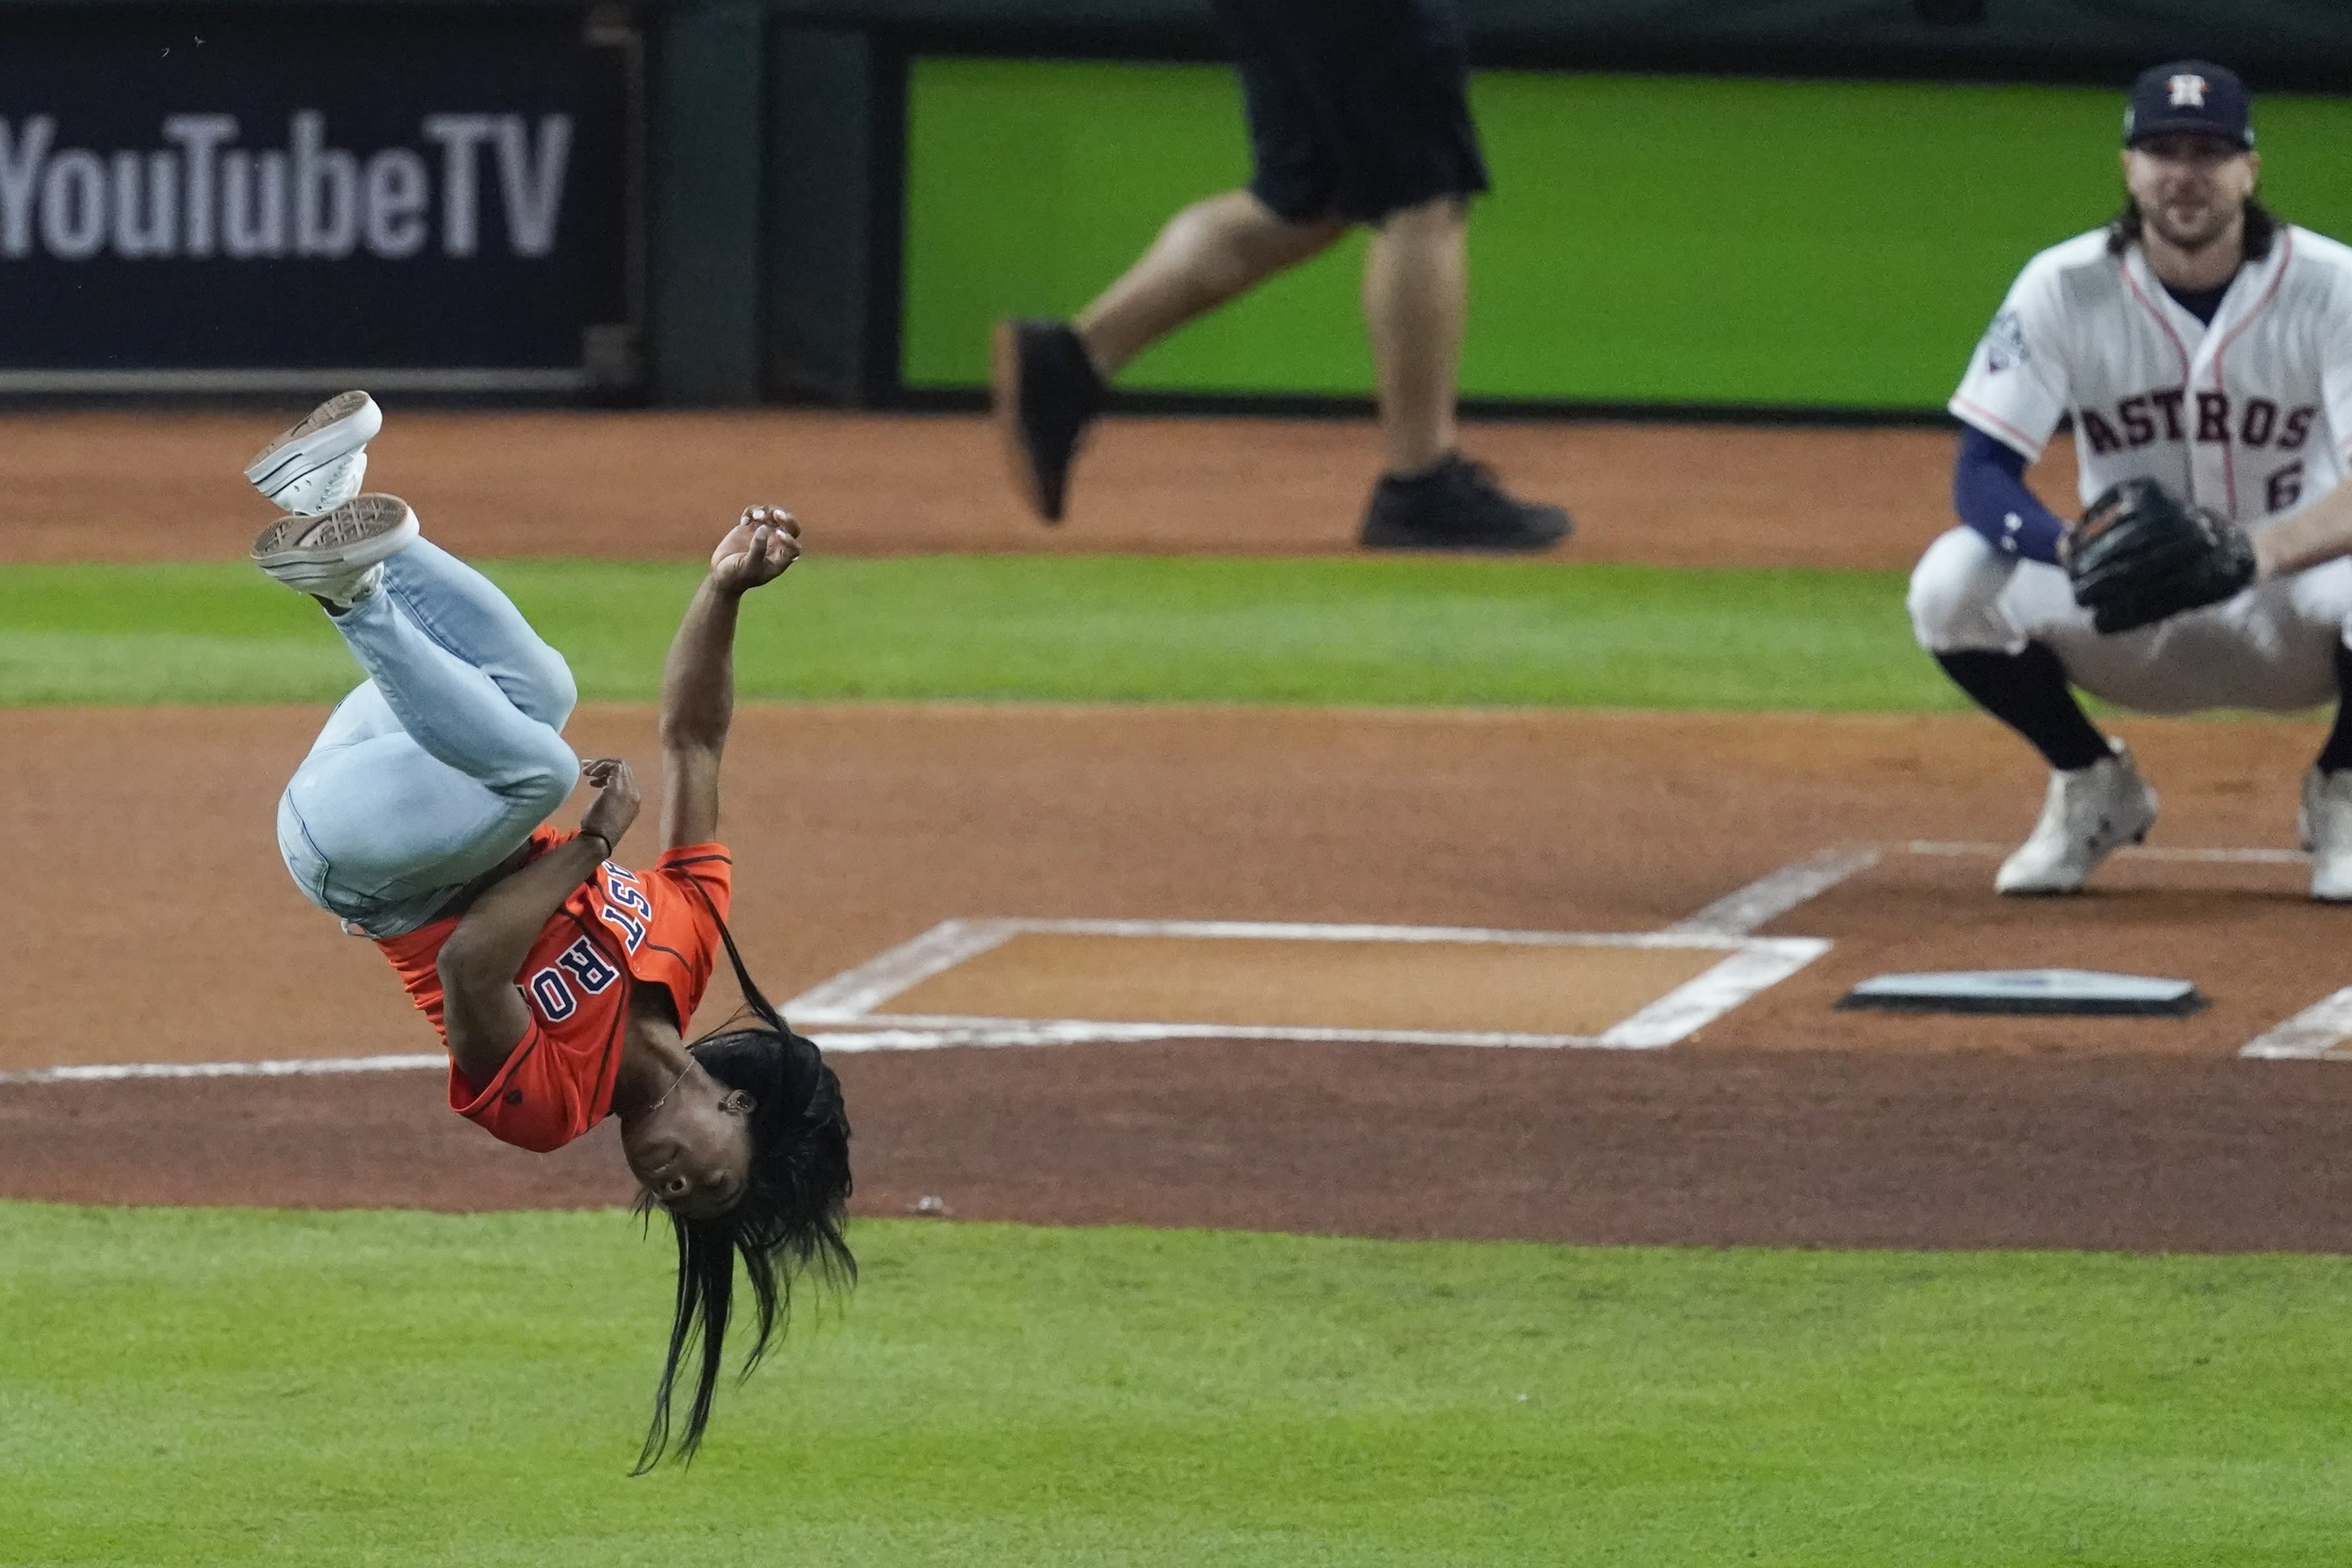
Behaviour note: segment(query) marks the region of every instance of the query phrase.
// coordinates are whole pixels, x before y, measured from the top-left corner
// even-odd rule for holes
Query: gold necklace
[[[675,1091],[692,1068],[693,1064],[690,1059],[688,1063],[681,1071],[661,1096],[639,1114],[649,1114],[659,1109]]]

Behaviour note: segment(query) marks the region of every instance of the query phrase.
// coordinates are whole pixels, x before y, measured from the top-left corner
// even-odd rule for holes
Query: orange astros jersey
[[[531,1025],[492,1082],[476,1087],[452,1063],[448,1083],[450,1107],[509,1143],[537,1152],[549,1152],[576,1138],[609,1114],[631,997],[641,984],[667,985],[683,1033],[702,999],[722,944],[719,929],[731,900],[731,858],[723,845],[707,844],[667,850],[644,873],[633,873],[607,860],[565,900],[542,930],[515,979],[531,1016]],[[446,1039],[436,956],[460,919],[453,916],[379,943],[418,1007]],[[541,826],[530,839],[531,859],[578,835]]]

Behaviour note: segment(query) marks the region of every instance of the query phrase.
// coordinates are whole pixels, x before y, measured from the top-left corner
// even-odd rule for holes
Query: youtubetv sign
[[[59,146],[55,117],[0,118],[0,256],[82,261],[105,254],[121,258],[342,258],[359,251],[400,260],[433,248],[445,257],[472,257],[482,250],[486,195],[502,220],[490,241],[519,256],[547,257],[558,237],[573,116],[541,115],[535,127],[519,114],[447,113],[425,116],[415,145],[383,148],[365,155],[329,142],[325,110],[306,109],[292,114],[283,145],[246,146],[236,116],[185,113],[164,118],[156,139],[163,151]]]
[[[351,18],[300,12],[132,17],[41,11],[0,56],[0,289],[11,323],[0,336],[0,390],[289,386],[310,371],[378,371],[384,385],[556,391],[625,384],[635,376],[637,53],[632,34],[587,30],[579,14],[384,13]]]

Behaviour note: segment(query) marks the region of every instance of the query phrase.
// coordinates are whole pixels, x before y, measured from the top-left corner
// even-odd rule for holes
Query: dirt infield
[[[937,707],[760,707],[740,715],[727,833],[739,856],[746,955],[777,995],[793,994],[953,917],[1379,922],[1559,931],[1657,931],[1824,849],[1876,847],[1879,858],[1762,924],[1763,932],[1829,939],[1830,952],[1683,1043],[1658,1051],[1527,1050],[1222,1040],[839,1054],[858,1130],[862,1212],[897,1213],[928,1194],[961,1215],[1596,1241],[2352,1249],[2352,1172],[2338,1156],[2352,1087],[2340,1063],[2241,1060],[2246,1041],[2352,981],[2352,915],[2305,903],[2286,849],[2311,725],[2186,723],[2124,724],[2166,802],[2157,846],[2256,852],[2242,860],[2126,859],[2097,896],[2032,904],[1992,898],[1990,854],[1909,847],[2018,837],[2039,804],[2038,769],[1982,721]],[[0,1071],[66,1064],[350,1057],[432,1049],[381,960],[300,902],[273,862],[267,805],[320,717],[307,710],[0,712],[17,800],[0,832],[30,903],[16,923],[20,974],[40,976],[0,1021]],[[627,1195],[606,1131],[549,1159],[507,1151],[441,1110],[435,1074],[402,1070],[346,1076],[0,1084],[1,1194],[57,1200],[489,1205],[611,1202]],[[2061,964],[2188,973],[2214,1001],[2189,1019],[2014,1026],[1831,1011],[1843,986],[1877,968]],[[602,708],[574,721],[583,748],[651,754],[649,714]],[[141,869],[92,883],[93,864]]]
[[[1992,858],[2032,822],[2042,781],[2026,753],[1979,720],[870,707],[747,709],[730,754],[728,834],[740,856],[739,931],[772,994],[793,995],[955,920],[1321,922],[1625,935],[1765,910],[1739,930],[1830,947],[1661,1050],[1361,1044],[1350,1022],[1433,1022],[1427,978],[1376,971],[1376,946],[1249,1016],[1333,1026],[1334,1038],[1217,1038],[1198,952],[1163,942],[1120,994],[1199,1015],[1200,1038],[836,1053],[857,1127],[861,1212],[896,1214],[929,1195],[961,1216],[1652,1243],[2352,1250],[2352,1068],[2239,1054],[2352,980],[2352,913],[2305,902],[2289,835],[2310,724],[2124,724],[2165,800],[2158,851],[2118,860],[2089,898],[2036,904],[1991,897]],[[609,1126],[551,1158],[507,1150],[444,1110],[436,1071],[59,1080],[56,1068],[425,1055],[436,1047],[378,957],[299,901],[275,864],[268,805],[321,718],[312,710],[0,710],[14,795],[0,839],[16,876],[14,1002],[0,1020],[0,1195],[65,1201],[487,1206],[619,1203],[629,1196]],[[466,414],[394,409],[370,479],[415,500],[441,540],[465,553],[678,557],[746,500],[787,500],[842,553],[992,550],[1313,552],[1348,549],[1372,450],[1363,423],[1112,419],[1093,442],[1066,527],[1040,530],[1006,498],[982,421],[810,415]],[[1467,442],[1529,493],[1567,501],[1582,525],[1561,560],[1901,569],[1946,521],[1947,435],[1591,425],[1474,426]],[[236,467],[293,408],[10,416],[0,468],[12,504],[0,560],[201,560],[233,552],[260,515]],[[2048,965],[2135,969],[2196,978],[2212,1005],[2182,1020],[1931,1020],[1833,1010],[1846,986],[1884,969]],[[1686,953],[1594,975],[1573,1034],[1690,977]],[[1011,1014],[1034,1003],[1036,977],[977,964],[911,996]],[[574,722],[581,748],[652,756],[650,715],[605,708]],[[1079,943],[1045,944],[1070,994],[1089,995]],[[1522,998],[1475,1016],[1542,1023],[1544,1003]],[[1740,903],[1796,867],[1801,897]]]
[[[1369,421],[1113,418],[1098,428],[1078,469],[1067,523],[1041,528],[1013,500],[989,427],[982,419],[755,412],[719,414],[464,413],[407,410],[394,399],[370,457],[369,484],[411,500],[437,540],[461,554],[689,558],[706,547],[712,521],[753,500],[782,500],[821,527],[821,549],[847,555],[974,551],[1309,553],[1349,550],[1376,459]],[[1527,493],[1569,505],[1580,520],[1577,539],[1553,559],[1672,564],[1906,568],[1948,520],[1952,437],[1934,430],[1770,429],[1598,423],[1472,425],[1464,442]],[[288,405],[163,417],[134,413],[11,414],[0,449],[0,492],[10,497],[0,560],[207,560],[233,552],[268,516],[240,479],[240,463],[301,408]],[[2033,476],[2063,512],[2074,511],[2072,456],[2063,441]]]

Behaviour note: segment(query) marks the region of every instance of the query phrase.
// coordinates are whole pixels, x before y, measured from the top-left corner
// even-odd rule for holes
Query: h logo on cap
[[[2179,74],[2168,78],[2169,105],[2174,108],[2205,108],[2208,82],[2204,77],[2193,74]]]

